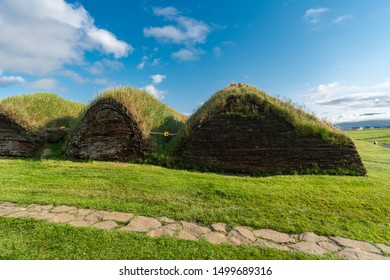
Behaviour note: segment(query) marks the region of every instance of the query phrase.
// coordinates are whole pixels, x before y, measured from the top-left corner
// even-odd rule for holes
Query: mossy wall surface
[[[13,157],[33,157],[37,151],[38,147],[35,137],[28,131],[6,116],[0,114],[0,156]]]
[[[96,102],[93,106],[89,108],[84,117],[81,121],[78,127],[74,132],[66,146],[66,155],[73,157],[82,159],[126,161],[136,157],[141,157],[150,152],[151,147],[148,139],[145,139],[141,131],[138,123],[127,109],[121,104],[112,100],[108,101],[103,99],[103,100]]]
[[[183,141],[175,153],[177,160],[182,163],[197,166],[203,166],[208,170],[236,173],[263,174],[287,174],[296,172],[303,173],[309,173],[324,170],[335,172],[351,171],[361,175],[365,174],[365,170],[353,143],[345,144],[331,144],[319,138],[303,136],[299,135],[290,124],[271,116],[262,121],[256,119],[248,120],[237,116],[219,115],[191,131],[187,139]]]

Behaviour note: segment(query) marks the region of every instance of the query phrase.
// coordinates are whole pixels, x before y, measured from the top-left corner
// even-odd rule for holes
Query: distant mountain
[[[353,127],[389,127],[390,129],[390,120],[388,119],[386,120],[368,120],[364,121],[348,122],[334,123],[333,125],[336,127],[338,127],[343,130],[347,130],[352,128]]]

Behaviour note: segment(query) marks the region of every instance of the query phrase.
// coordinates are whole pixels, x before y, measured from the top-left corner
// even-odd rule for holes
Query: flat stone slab
[[[3,216],[5,216],[13,212],[14,211],[6,210],[0,210],[0,217]]]
[[[77,217],[84,217],[91,214],[93,211],[89,209],[77,209],[75,210],[69,211],[68,213],[76,216]]]
[[[162,222],[170,224],[172,223],[176,223],[176,221],[167,217],[163,216],[165,217],[161,217],[160,220]]]
[[[5,207],[1,210],[3,211],[16,212],[23,212],[24,210],[26,213],[28,209],[23,207]]]
[[[7,215],[7,217],[20,218],[26,218],[31,216],[35,214],[27,211],[19,211],[17,212],[12,212]]]
[[[313,242],[304,241],[294,244],[290,245],[289,247],[294,249],[300,251],[304,252],[318,255],[322,255],[327,253],[330,252],[317,244]]]
[[[215,244],[219,244],[228,242],[227,236],[221,233],[217,232],[210,232],[203,235],[204,238],[211,243]]]
[[[0,205],[3,207],[14,207],[18,205],[15,203],[9,202],[5,202]]]
[[[166,227],[163,227],[155,229],[151,231],[147,234],[147,235],[151,237],[168,236],[174,236],[174,231]]]
[[[93,227],[96,227],[101,229],[110,230],[118,226],[118,224],[116,222],[112,221],[102,221],[104,222],[99,222],[93,225]]]
[[[138,216],[133,219],[129,224],[121,228],[121,230],[131,231],[140,232],[147,232],[151,230],[156,228],[161,227],[161,223],[157,220],[156,219],[142,216]]]
[[[233,230],[228,233],[228,236],[233,244],[240,245],[241,243],[245,243],[254,242],[256,239],[252,232],[249,228],[243,227],[235,227]]]
[[[66,213],[62,213],[60,214],[53,216],[55,217],[49,218],[49,221],[58,223],[61,222],[69,222],[76,219],[75,218],[73,215],[71,215]]]
[[[68,223],[71,225],[77,227],[85,227],[90,226],[94,224],[94,222],[90,221],[80,220],[76,220],[78,221],[72,221]]]
[[[345,247],[350,247],[359,249],[365,251],[375,253],[381,254],[380,250],[375,247],[369,243],[366,242],[349,239],[344,238],[340,237],[330,237],[330,239],[334,241],[338,244]]]
[[[31,216],[32,218],[40,220],[50,220],[56,216],[56,214],[47,212],[41,212],[43,213],[38,213]]]
[[[210,228],[214,231],[222,232],[224,233],[228,232],[226,230],[226,224],[224,223],[216,223],[212,224]]]
[[[318,244],[318,245],[326,250],[330,252],[335,252],[340,250],[342,249],[338,246],[328,241],[321,241],[316,243]]]
[[[320,236],[316,234],[313,232],[305,232],[301,234],[300,234],[298,238],[300,241],[317,242],[323,241],[327,241],[330,240],[326,237]]]
[[[199,237],[204,234],[211,232],[210,228],[202,227],[194,223],[184,222],[183,220],[182,225],[185,231],[196,237]]]
[[[29,205],[28,208],[29,211],[39,212],[43,211],[47,211],[53,208],[55,206],[51,205]]]
[[[104,214],[99,211],[92,211],[92,213],[86,216],[84,219],[88,221],[98,221],[102,219],[104,215]]]
[[[294,243],[296,242],[295,238],[294,238],[288,234],[279,232],[274,230],[266,229],[262,229],[258,230],[255,230],[254,233],[255,236],[264,239],[270,240],[274,242],[281,243]]]
[[[386,254],[390,254],[390,247],[384,244],[375,244]]]
[[[165,226],[167,228],[173,231],[175,231],[182,230],[183,228],[181,224],[173,223],[175,224],[169,224]]]
[[[263,247],[272,248],[280,250],[288,251],[292,250],[290,248],[282,244],[275,243],[267,240],[258,239],[254,244],[258,246]]]
[[[103,220],[113,220],[121,222],[126,222],[130,221],[130,219],[134,217],[134,214],[130,213],[116,212],[111,212],[107,214],[103,217]]]
[[[390,260],[390,258],[387,258],[381,255],[365,251],[355,248],[347,248],[336,254],[337,255],[346,259],[353,260]]]
[[[70,206],[62,205],[60,206],[55,207],[50,211],[53,213],[62,213],[67,212],[73,210],[77,210],[77,208],[73,206]]]
[[[185,231],[181,231],[178,236],[179,239],[189,240],[196,241],[198,240],[198,238],[191,234]]]

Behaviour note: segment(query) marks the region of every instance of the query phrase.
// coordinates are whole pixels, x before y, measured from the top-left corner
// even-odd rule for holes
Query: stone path
[[[88,209],[82,209],[72,206],[37,205],[33,204],[26,207],[7,202],[0,205],[0,217],[28,218],[58,223],[66,223],[78,227],[94,227],[106,230],[117,230],[135,232],[143,232],[151,237],[168,236],[195,241],[203,239],[214,244],[220,244],[224,243],[236,245],[249,244],[256,246],[272,248],[289,251],[294,250],[318,255],[331,254],[350,260],[390,260],[390,246],[383,244],[371,244],[366,242],[337,237],[320,236],[312,232],[307,232],[300,234],[288,234],[269,229],[253,229],[248,227],[238,226],[229,231],[225,223],[216,223],[207,228],[190,222],[173,220],[167,217],[162,217],[158,219],[142,216],[137,216],[131,213],[113,212]]]

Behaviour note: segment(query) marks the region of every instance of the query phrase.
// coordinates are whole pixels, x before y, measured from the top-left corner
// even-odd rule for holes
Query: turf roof
[[[44,128],[53,127],[70,127],[74,121],[78,118],[80,113],[85,106],[84,104],[67,100],[54,93],[34,93],[32,94],[28,94],[12,96],[0,100],[0,113],[6,116],[25,128],[31,131],[38,131]]]
[[[90,104],[89,108],[93,107],[98,102],[104,101],[108,102],[113,101],[122,104],[133,116],[139,124],[142,131],[147,137],[151,131],[164,132],[162,131],[176,132],[183,126],[186,119],[186,117],[169,107],[146,91],[130,87],[120,87],[118,88],[110,89],[103,92]]]
[[[351,139],[344,133],[326,122],[320,120],[312,114],[309,114],[289,102],[282,101],[265,93],[252,86],[244,84],[233,84],[217,92],[200,108],[188,119],[186,129],[181,133],[177,140],[178,142],[182,138],[187,136],[192,129],[219,114],[238,115],[244,118],[251,119],[255,118],[262,119],[265,114],[269,113],[284,119],[292,125],[299,132],[303,135],[312,136],[317,136],[328,142],[335,143],[350,143]],[[235,101],[229,105],[229,100]]]

